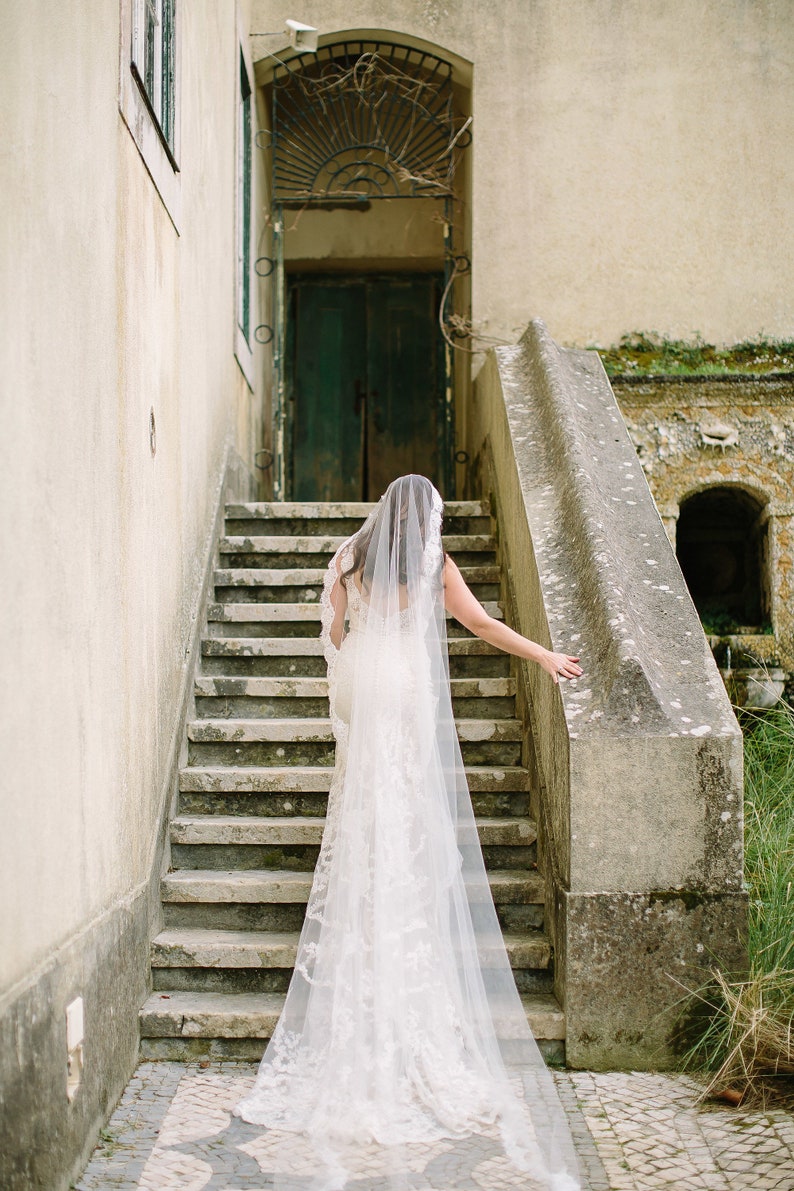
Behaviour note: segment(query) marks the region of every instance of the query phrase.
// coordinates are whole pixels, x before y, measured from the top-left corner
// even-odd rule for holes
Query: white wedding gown
[[[349,631],[338,651],[330,641],[331,591],[340,567],[349,567],[353,548],[346,542],[331,565],[322,601],[331,711],[337,749],[322,844],[285,1008],[261,1063],[255,1086],[235,1110],[245,1119],[284,1132],[295,1154],[294,1168],[274,1179],[276,1188],[407,1187],[478,1187],[475,1168],[483,1150],[462,1162],[461,1182],[432,1171],[440,1153],[449,1155],[473,1137],[490,1138],[486,1165],[500,1180],[521,1172],[521,1187],[573,1191],[579,1187],[570,1136],[554,1086],[530,1033],[509,967],[488,884],[452,718],[443,612],[432,576],[440,562],[440,513],[434,505],[425,514],[438,542],[424,529],[419,552],[424,561],[407,607],[404,583],[390,604],[375,611],[351,576],[346,583]]]

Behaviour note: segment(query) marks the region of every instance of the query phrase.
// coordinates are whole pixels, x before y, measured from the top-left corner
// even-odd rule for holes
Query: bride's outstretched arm
[[[534,661],[550,674],[556,684],[561,676],[569,679],[578,677],[584,672],[578,664],[578,657],[551,651],[523,636],[489,615],[467,586],[457,566],[448,555],[444,567],[445,607],[459,622],[476,635],[508,653]]]

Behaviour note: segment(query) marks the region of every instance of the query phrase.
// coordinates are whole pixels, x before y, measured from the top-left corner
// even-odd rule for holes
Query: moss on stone
[[[721,348],[707,342],[698,335],[690,340],[668,338],[655,332],[634,331],[623,335],[617,344],[605,349],[594,344],[610,377],[627,376],[758,374],[794,371],[794,340],[777,340],[763,336]]]

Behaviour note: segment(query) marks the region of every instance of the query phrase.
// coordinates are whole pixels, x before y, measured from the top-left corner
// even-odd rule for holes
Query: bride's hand
[[[572,679],[581,676],[583,669],[578,664],[579,658],[571,655],[546,650],[538,663],[551,675],[555,683],[558,683],[560,678]]]

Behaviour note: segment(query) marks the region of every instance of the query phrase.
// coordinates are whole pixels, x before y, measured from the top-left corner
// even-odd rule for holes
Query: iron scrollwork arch
[[[451,197],[457,153],[470,142],[469,122],[454,113],[451,64],[429,53],[394,43],[344,41],[320,48],[316,54],[302,54],[276,67],[273,78],[273,192],[276,203],[355,201],[395,197]]]

